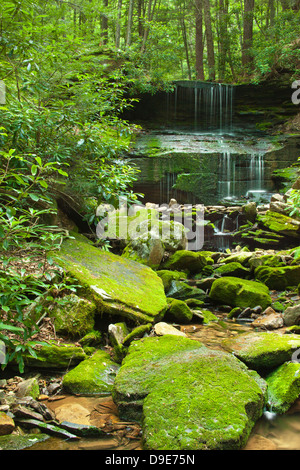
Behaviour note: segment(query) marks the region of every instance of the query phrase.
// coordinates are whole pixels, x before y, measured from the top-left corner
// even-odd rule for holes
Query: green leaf
[[[31,167],[31,173],[34,177],[37,173],[37,169],[38,169],[37,165],[33,164]]]
[[[48,185],[46,181],[44,180],[39,180],[39,182],[40,186],[41,186],[46,189],[48,188]]]

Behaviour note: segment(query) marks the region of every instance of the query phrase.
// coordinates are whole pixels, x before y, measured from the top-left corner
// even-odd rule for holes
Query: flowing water
[[[139,179],[134,189],[145,194],[145,200],[161,204],[168,203],[171,198],[177,199],[179,203],[198,203],[206,205],[213,205],[230,201],[253,200],[257,202],[268,202],[275,189],[272,174],[275,169],[286,167],[298,159],[298,148],[293,152],[285,150],[288,145],[286,136],[279,138],[262,131],[262,120],[267,118],[261,111],[251,119],[236,104],[235,96],[237,92],[235,86],[200,82],[184,82],[177,82],[173,92],[159,95],[159,101],[153,102],[152,112],[153,120],[149,120],[150,110],[145,116],[146,121],[141,121],[144,130],[138,138],[130,157],[141,171]]]
[[[268,201],[275,190],[271,175],[275,169],[287,167],[297,159],[298,155],[293,146],[287,150],[287,144],[258,130],[253,121],[249,123],[235,108],[235,86],[194,82],[177,82],[174,92],[161,95],[150,110],[151,117],[156,121],[151,123],[145,109],[142,105],[143,114],[147,122],[143,122],[144,131],[138,138],[130,158],[141,170],[140,178],[134,189],[145,194],[143,202],[168,203],[173,196],[180,203],[196,203],[212,205],[222,202],[253,200],[258,202]],[[90,449],[115,450],[141,450],[140,427],[135,423],[121,423],[115,410],[110,409],[97,418],[105,426],[111,426],[110,431],[105,438],[83,438],[78,441],[68,441],[53,437],[44,442],[31,447],[31,450],[86,450]],[[246,447],[247,450],[300,450],[300,403],[296,402],[286,415],[277,415],[267,412],[257,421]],[[248,324],[221,320],[204,326],[196,324],[180,327],[188,336],[202,342],[208,347],[219,350],[222,339],[248,331],[252,327]],[[67,397],[54,404],[49,402],[49,406],[55,409],[65,404],[83,406],[88,410],[87,414],[96,419],[94,412],[104,407],[102,399],[83,397]],[[224,234],[229,237],[227,216],[215,224],[216,235],[220,235],[219,247],[224,248]],[[108,396],[110,406],[114,405]],[[238,228],[238,216],[235,223]]]

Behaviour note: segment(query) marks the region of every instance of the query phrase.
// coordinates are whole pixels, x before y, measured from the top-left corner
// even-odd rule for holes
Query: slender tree
[[[242,65],[247,66],[251,65],[253,61],[253,57],[250,51],[252,46],[253,38],[253,24],[254,4],[254,0],[244,0],[243,28],[243,34],[242,57]]]
[[[195,14],[196,20],[195,43],[195,49],[196,61],[195,65],[196,71],[196,78],[200,80],[204,80],[205,76],[204,75],[203,52],[204,47],[203,36],[203,0],[195,0]]]
[[[210,0],[203,0],[204,12],[204,17],[205,27],[207,46],[207,58],[208,66],[209,80],[215,80],[215,62],[214,45],[214,41],[213,37],[211,17],[210,4]]]

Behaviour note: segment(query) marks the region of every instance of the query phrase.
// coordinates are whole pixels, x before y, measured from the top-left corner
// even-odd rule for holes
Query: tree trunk
[[[203,50],[204,46],[203,41],[203,19],[202,8],[203,10],[202,0],[195,0],[195,7],[196,27],[195,48],[196,58],[196,62],[195,66],[196,70],[196,78],[199,80],[204,80],[205,78],[204,74],[203,57]]]
[[[148,37],[150,29],[150,22],[151,22],[153,18],[156,5],[156,0],[154,0],[152,8],[152,0],[148,0],[147,17],[147,23],[144,29],[144,34],[141,48],[141,52],[142,54],[145,50],[146,44]]]
[[[129,47],[131,43],[132,26],[133,18],[133,14],[134,0],[130,0],[129,2],[128,19],[127,25],[126,42],[126,47]]]
[[[105,43],[105,46],[108,42],[108,18],[105,12],[104,14],[101,14],[101,37],[104,45]],[[105,8],[108,7],[108,0],[103,0],[103,5]]]
[[[122,6],[122,0],[118,0],[118,8],[117,15],[116,32],[116,41],[115,46],[116,44],[116,49],[119,49],[120,47],[120,25]]]
[[[250,52],[250,48],[252,47],[253,33],[253,20],[254,0],[244,0],[244,6],[243,29],[243,36],[242,59],[242,65],[245,66],[249,65],[253,62],[253,58]]]
[[[203,0],[204,12],[204,17],[206,34],[207,46],[207,57],[209,72],[209,80],[215,81],[215,67],[214,46],[212,28],[211,20],[210,7],[210,1],[208,0]]]

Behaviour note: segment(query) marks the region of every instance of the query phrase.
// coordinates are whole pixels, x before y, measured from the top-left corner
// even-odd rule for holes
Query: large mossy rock
[[[281,413],[286,412],[299,396],[300,392],[300,363],[287,362],[282,365],[273,371],[265,378],[268,386],[268,408],[274,412]]]
[[[250,275],[250,270],[244,267],[241,263],[237,262],[231,262],[222,265],[215,269],[214,273],[222,277],[224,276],[239,277],[244,278]]]
[[[119,369],[119,365],[111,360],[109,354],[102,350],[98,350],[95,354],[82,362],[74,368],[68,372],[66,374],[63,378],[63,386],[66,391],[72,394],[89,395],[103,395],[111,393],[111,391],[115,378],[116,374]]]
[[[270,289],[279,290],[283,290],[287,287],[297,286],[299,282],[300,278],[300,266],[271,267],[267,266],[260,266],[255,269],[254,274],[255,278],[260,281],[267,285]]]
[[[197,341],[182,337],[169,335],[158,337],[149,337],[132,343],[116,378],[113,390],[114,401],[118,404],[121,417],[127,420],[142,420],[144,448],[154,450],[238,449],[244,446],[255,422],[263,412],[266,391],[265,382],[253,371],[249,371],[246,366],[230,354],[205,348]]]
[[[277,212],[273,212],[269,210],[264,214],[258,215],[257,219],[261,225],[263,225],[266,229],[289,237],[294,238],[300,238],[300,221],[286,215]]]
[[[162,318],[167,307],[163,284],[158,275],[149,267],[136,262],[99,249],[85,241],[84,237],[75,237],[77,238],[65,240],[62,245],[60,252],[56,256],[56,262],[66,271],[79,281],[83,291],[84,296],[95,302],[100,313],[114,314],[123,316],[138,323],[145,323],[158,321]]]
[[[179,250],[170,256],[170,257],[164,264],[162,269],[181,271],[185,272],[189,274],[195,274],[200,272],[205,266],[213,264],[213,260],[210,255],[210,252],[195,252],[187,250]]]
[[[271,299],[268,287],[261,283],[254,281],[246,280],[233,277],[224,277],[217,279],[213,283],[209,295],[210,299],[219,303],[232,306],[233,307],[252,307],[260,306],[264,309],[268,307],[271,303]]]
[[[94,302],[83,298],[81,298],[74,294],[70,294],[63,297],[60,301],[55,304],[49,313],[49,315],[54,321],[54,326],[57,333],[67,334],[72,337],[79,336],[83,336],[93,330],[95,321],[94,318],[97,308]]]
[[[268,370],[277,367],[290,360],[292,355],[300,346],[300,337],[296,334],[292,334],[284,335],[273,331],[271,332],[245,333],[233,338],[229,338],[222,341],[222,346],[246,364],[250,368],[258,371],[263,370]]]
[[[88,357],[82,348],[73,344],[67,343],[56,344],[54,341],[48,344],[42,343],[43,344],[37,343],[36,348],[34,348],[36,355],[35,357],[28,353],[24,354],[24,362],[26,366],[30,367],[56,369],[65,369],[71,366],[75,366]]]

